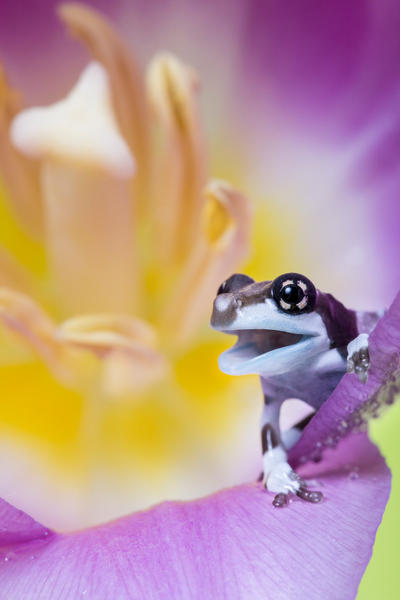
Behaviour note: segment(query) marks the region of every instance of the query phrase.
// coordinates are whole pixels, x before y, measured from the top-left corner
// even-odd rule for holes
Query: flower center
[[[70,29],[90,47],[94,57],[67,98],[49,107],[28,109],[16,115],[10,127],[15,156],[34,166],[38,185],[40,218],[48,269],[44,285],[35,283],[33,295],[22,286],[0,290],[0,312],[8,345],[16,348],[16,365],[4,364],[2,376],[10,403],[3,406],[0,423],[11,432],[9,443],[16,473],[27,467],[40,479],[33,506],[18,504],[52,527],[68,529],[97,523],[163,500],[193,498],[246,479],[258,453],[257,435],[245,448],[246,425],[259,417],[242,402],[242,390],[249,382],[235,385],[217,369],[217,357],[223,349],[216,334],[204,327],[215,291],[247,253],[250,225],[249,202],[226,182],[207,179],[207,160],[198,102],[199,83],[195,71],[170,54],[155,56],[144,78],[111,26],[89,8],[73,5],[63,7],[60,14]]]

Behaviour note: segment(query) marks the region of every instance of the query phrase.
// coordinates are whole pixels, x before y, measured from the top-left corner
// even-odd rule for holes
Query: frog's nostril
[[[215,298],[213,307],[213,311],[211,319],[211,325],[218,329],[228,325],[235,319],[237,315],[238,301],[233,294],[225,293],[226,294],[221,294]]]
[[[214,307],[217,311],[221,312],[225,312],[230,307],[234,304],[234,300],[231,294],[222,294],[217,296],[214,303]]]

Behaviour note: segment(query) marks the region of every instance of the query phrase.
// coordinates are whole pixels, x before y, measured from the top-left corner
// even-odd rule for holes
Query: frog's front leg
[[[301,498],[314,503],[319,502],[322,498],[322,492],[311,491],[307,488],[307,484],[294,472],[287,461],[287,453],[282,443],[279,422],[279,415],[282,402],[275,400],[270,401],[265,398],[261,430],[261,437],[263,456],[263,483],[267,490],[275,494],[273,505],[277,507],[284,507],[287,503],[289,493],[296,494]]]
[[[347,359],[347,373],[355,373],[362,383],[366,383],[368,376],[368,371],[370,364],[370,360],[368,344],[368,333],[362,333],[349,343],[347,347],[348,354]]]

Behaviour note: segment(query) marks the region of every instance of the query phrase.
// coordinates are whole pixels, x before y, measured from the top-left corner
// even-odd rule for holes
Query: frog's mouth
[[[271,363],[271,361],[275,364],[281,362],[283,368],[287,360],[293,359],[306,350],[311,340],[315,336],[302,333],[293,333],[282,331],[263,329],[247,329],[245,330],[225,330],[224,333],[232,334],[238,336],[236,344],[231,348],[220,355],[219,361],[221,369],[225,372],[232,374],[242,374],[252,372],[259,372],[259,367],[264,366]]]
[[[252,329],[248,330],[242,330],[226,331],[226,333],[237,335],[238,339],[235,345],[223,354],[234,355],[236,360],[250,360],[275,350],[296,344],[306,337],[302,334],[297,334],[281,331],[258,329]]]

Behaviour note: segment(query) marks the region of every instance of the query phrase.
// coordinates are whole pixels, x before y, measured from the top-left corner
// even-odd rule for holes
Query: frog
[[[235,376],[254,374],[259,376],[264,400],[261,421],[262,474],[260,478],[265,489],[275,495],[272,502],[275,507],[285,507],[295,496],[312,503],[319,503],[323,498],[322,492],[312,489],[312,483],[305,481],[293,470],[288,461],[288,451],[299,439],[305,427],[330,396],[346,372],[366,383],[370,366],[369,335],[382,315],[380,311],[358,311],[347,308],[330,293],[321,292],[307,276],[290,271],[271,280],[256,281],[246,274],[236,273],[227,278],[219,287],[213,303],[211,327],[220,332],[237,336],[237,342],[218,357],[219,368],[224,373]],[[287,399],[300,399],[311,407],[311,414],[286,432],[282,432],[279,423],[281,407]]]

